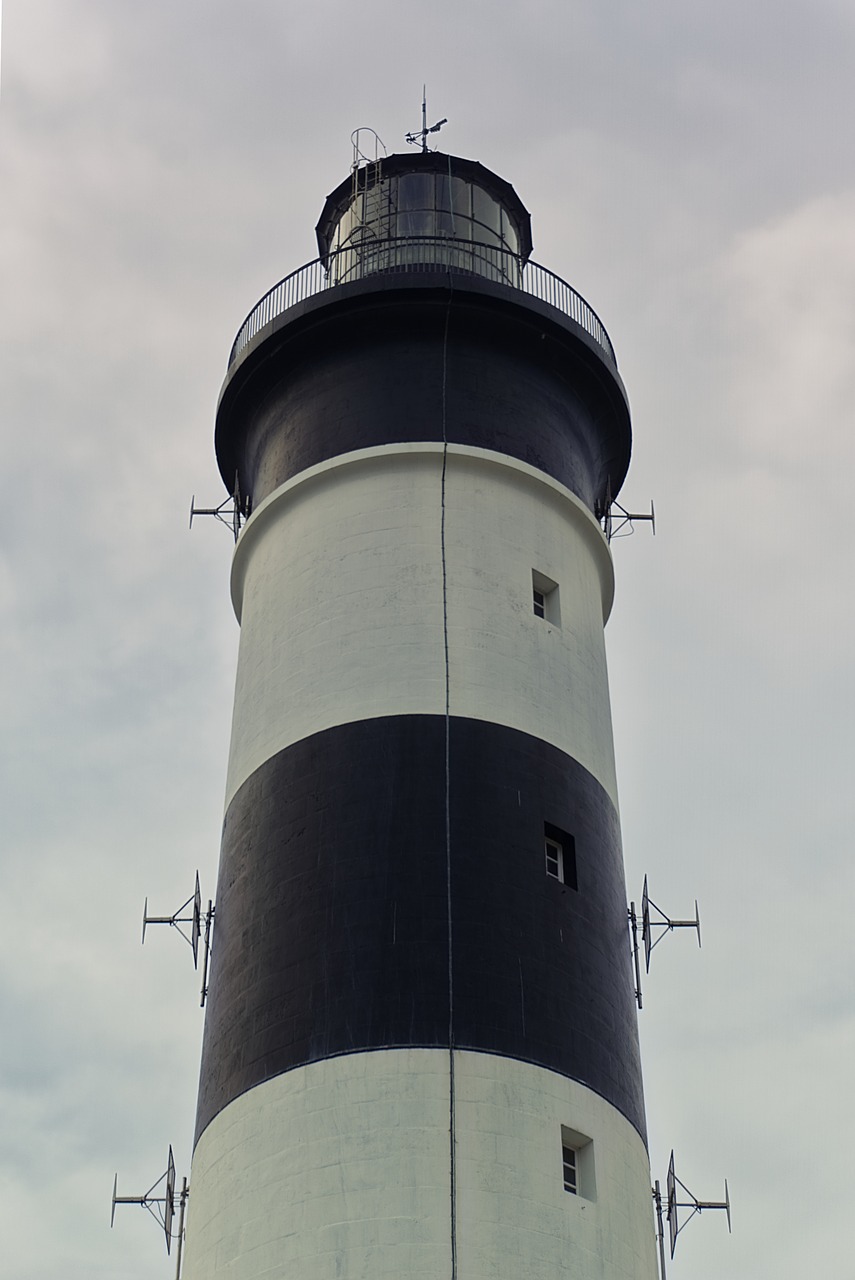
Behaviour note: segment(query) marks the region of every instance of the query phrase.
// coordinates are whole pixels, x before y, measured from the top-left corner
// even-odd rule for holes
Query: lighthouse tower
[[[231,590],[241,634],[186,1243],[184,1280],[653,1280],[657,1271],[603,632],[613,595],[613,565],[600,522],[625,477],[630,451],[629,407],[608,336],[591,308],[562,279],[530,262],[530,218],[513,187],[476,162],[425,151],[361,165],[327,198],[317,229],[320,258],[274,287],[239,330],[217,411],[216,446],[221,474],[247,519],[235,547]]]

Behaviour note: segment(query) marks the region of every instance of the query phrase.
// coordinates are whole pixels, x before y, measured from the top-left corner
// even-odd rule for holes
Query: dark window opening
[[[546,874],[573,889],[578,890],[575,844],[574,836],[550,823],[544,823],[544,845]]]

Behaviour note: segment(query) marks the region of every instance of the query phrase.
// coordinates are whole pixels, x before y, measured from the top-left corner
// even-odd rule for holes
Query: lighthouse
[[[655,1243],[604,639],[613,593],[613,564],[602,524],[629,468],[629,407],[609,337],[593,309],[565,281],[532,261],[531,217],[512,186],[476,161],[424,150],[360,163],[326,199],[317,228],[319,258],[277,284],[250,313],[234,343],[215,421],[218,467],[244,521],[235,548],[230,588],[241,631],[186,1238],[185,1280],[655,1280]]]

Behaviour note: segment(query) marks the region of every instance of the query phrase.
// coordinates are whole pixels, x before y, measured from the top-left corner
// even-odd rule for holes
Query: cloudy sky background
[[[656,950],[641,1022],[653,1174],[663,1181],[672,1145],[679,1175],[702,1198],[719,1199],[729,1177],[735,1232],[711,1212],[681,1234],[670,1280],[849,1280],[853,1131],[853,647],[851,475],[855,472],[855,160],[851,138],[855,9],[843,1],[530,0],[529,5],[320,0],[148,0],[5,0],[0,89],[0,305],[2,796],[0,904],[0,1274],[19,1280],[156,1280],[174,1273],[153,1223],[130,1207],[108,1228],[113,1173],[123,1194],[142,1192],[159,1176],[172,1141],[181,1175],[189,1170],[202,1019],[188,947],[162,929],[138,945],[143,898],[166,914],[187,898],[198,866],[206,895],[214,889],[238,631],[228,603],[229,533],[209,520],[186,531],[190,493],[207,504],[222,497],[212,451],[213,414],[230,344],[243,315],[272,283],[316,254],[312,231],[324,197],[349,171],[351,129],[373,125],[391,152],[419,122],[423,80],[432,119],[448,116],[442,148],[481,161],[512,182],[533,214],[535,256],[586,295],[610,329],[633,408],[636,454],[623,500],[640,510],[655,498],[659,527],[614,544],[619,589],[608,640],[629,894],[638,899],[646,871],[655,901],[678,917],[700,900],[705,946],[676,934]]]

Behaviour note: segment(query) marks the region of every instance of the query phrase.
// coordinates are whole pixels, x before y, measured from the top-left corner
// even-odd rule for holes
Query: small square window
[[[544,841],[545,867],[547,876],[553,878],[575,890],[578,889],[575,846],[575,840],[571,834],[549,823],[544,823]]]
[[[555,626],[560,626],[559,589],[557,583],[536,570],[532,570],[532,597],[533,611],[536,617],[541,618]]]

